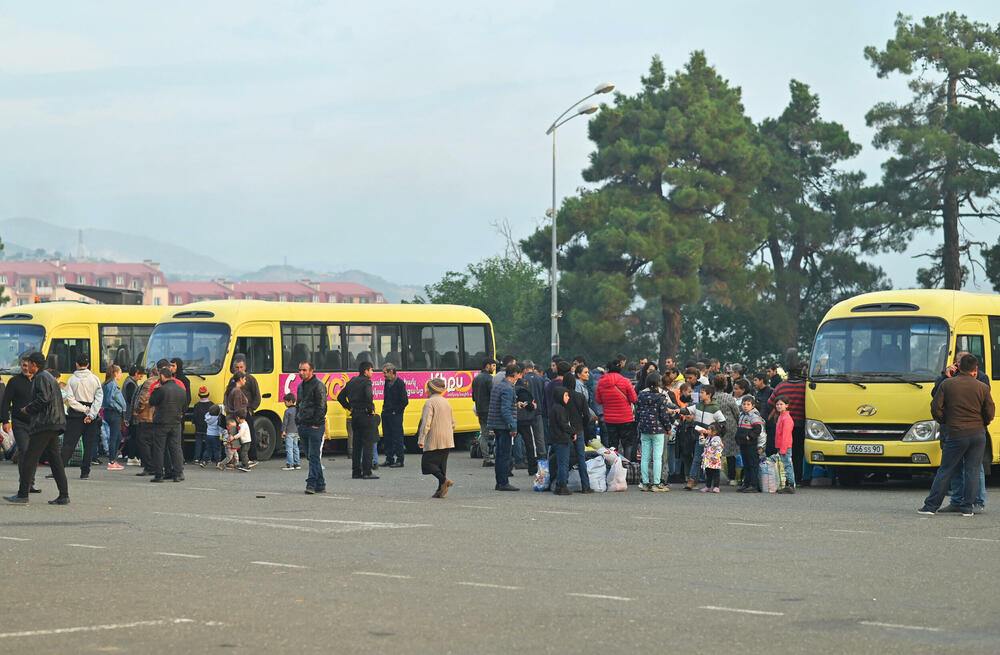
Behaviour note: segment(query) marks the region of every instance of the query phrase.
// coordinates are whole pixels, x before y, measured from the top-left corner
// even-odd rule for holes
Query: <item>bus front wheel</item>
[[[256,434],[258,459],[261,461],[269,460],[273,455],[276,448],[278,437],[278,432],[277,428],[272,420],[265,416],[256,416],[254,419],[254,429]]]
[[[851,488],[860,486],[864,476],[864,472],[856,469],[844,467],[838,467],[836,470],[837,478],[839,485],[846,488]]]

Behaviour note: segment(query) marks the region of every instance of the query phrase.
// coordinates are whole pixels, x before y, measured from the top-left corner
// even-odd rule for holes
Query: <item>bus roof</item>
[[[135,323],[156,324],[170,308],[161,306],[141,305],[114,305],[90,303],[74,301],[54,301],[16,306],[0,309],[0,322],[31,322],[48,324],[69,323]]]
[[[163,317],[162,322],[201,320],[216,320],[232,325],[253,321],[354,322],[443,323],[490,323],[489,317],[479,309],[464,306],[431,304],[341,303],[307,303],[252,300],[218,300],[198,302],[174,307]]]
[[[950,320],[968,314],[1000,314],[1000,295],[996,294],[930,289],[906,289],[874,292],[855,296],[834,305],[824,317],[823,322],[836,318],[859,317],[870,315],[904,315],[939,316]]]

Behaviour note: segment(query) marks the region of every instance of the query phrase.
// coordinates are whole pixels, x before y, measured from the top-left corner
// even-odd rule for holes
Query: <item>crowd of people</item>
[[[747,377],[741,365],[691,361],[679,368],[671,357],[660,365],[644,360],[631,364],[620,354],[604,366],[591,368],[582,355],[569,361],[555,355],[547,368],[510,356],[485,360],[470,389],[481,429],[472,449],[494,473],[496,491],[519,491],[510,481],[516,468],[536,477],[543,462],[551,472],[544,489],[569,495],[568,476],[573,465],[583,472],[590,451],[611,449],[639,467],[639,490],[664,493],[676,482],[684,489],[720,494],[723,480],[747,494],[762,491],[759,464],[770,456],[781,473],[780,492],[790,494],[826,471],[807,462],[804,451],[806,365],[791,366],[786,380],[775,363]],[[80,480],[86,480],[102,455],[108,456],[107,470],[123,470],[128,463],[142,467],[136,474],[157,482],[184,480],[183,427],[191,401],[191,387],[180,359],[161,360],[147,371],[134,366],[123,381],[121,368],[110,364],[103,384],[90,370],[89,357],[81,354],[67,383],[61,386],[38,351],[21,357],[21,372],[3,385],[0,421],[16,443],[20,488],[8,501],[23,504],[36,492],[35,472],[40,459],[49,465],[60,493],[52,504],[69,504],[66,468],[81,441]],[[258,463],[252,416],[261,401],[260,387],[238,354],[221,404],[202,386],[189,416],[196,429],[192,464],[248,472]],[[335,399],[349,412],[353,479],[377,480],[379,425],[384,437],[385,468],[404,467],[403,417],[409,401],[405,385],[391,363],[382,368],[385,382],[381,414],[375,411],[371,362],[363,362]],[[327,391],[309,362],[301,362],[297,394],[286,394],[281,430],[286,452],[285,470],[300,470],[300,458],[307,459],[306,495],[326,492],[321,456],[326,425]],[[976,432],[975,419],[955,416],[965,398],[978,405],[980,433],[993,417],[987,377],[976,369],[976,357],[960,352],[935,386],[933,412],[944,432],[959,440]],[[417,436],[422,453],[421,471],[437,480],[436,498],[444,498],[453,483],[447,476],[448,454],[454,447],[455,422],[444,379],[429,379]],[[982,510],[985,500],[981,450],[974,448],[948,447],[933,491],[921,511],[936,512],[946,490],[951,490],[953,510],[969,515]],[[945,381],[971,371],[976,389]],[[587,475],[580,473],[580,492],[593,493]]]

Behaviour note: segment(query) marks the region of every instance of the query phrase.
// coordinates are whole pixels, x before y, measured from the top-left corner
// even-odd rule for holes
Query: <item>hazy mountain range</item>
[[[395,284],[379,276],[362,271],[325,272],[302,269],[291,266],[268,266],[255,271],[240,271],[205,253],[199,252],[169,241],[141,235],[133,232],[90,228],[70,229],[29,217],[13,217],[0,221],[0,235],[4,248],[0,253],[0,259],[10,260],[51,258],[138,262],[148,259],[157,262],[169,280],[180,281],[210,280],[221,277],[231,281],[291,281],[298,280],[355,282],[382,292],[388,302],[398,302],[402,299],[410,299],[424,291],[421,286]]]

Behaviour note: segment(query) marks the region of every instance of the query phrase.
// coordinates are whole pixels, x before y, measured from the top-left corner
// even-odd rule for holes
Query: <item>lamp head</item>
[[[599,109],[598,105],[590,103],[581,107],[577,110],[577,114],[581,115],[586,114],[592,114],[598,111]]]
[[[594,93],[610,93],[615,87],[614,83],[606,82],[599,85],[594,89]]]

